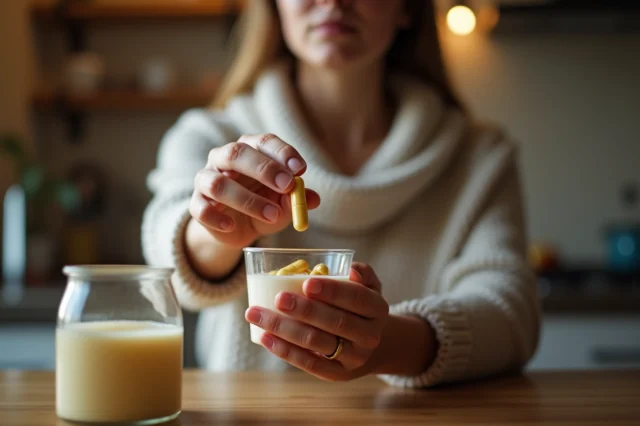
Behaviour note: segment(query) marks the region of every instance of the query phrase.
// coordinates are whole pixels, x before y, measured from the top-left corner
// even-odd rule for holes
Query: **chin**
[[[314,66],[324,68],[338,70],[351,68],[365,61],[365,55],[352,49],[336,48],[324,48],[321,52],[317,52],[308,58],[308,62]]]

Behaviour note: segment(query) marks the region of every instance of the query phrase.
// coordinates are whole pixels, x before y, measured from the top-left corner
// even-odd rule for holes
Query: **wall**
[[[602,229],[608,222],[622,219],[629,216],[621,207],[618,197],[620,185],[629,180],[640,185],[640,80],[640,60],[636,57],[640,49],[640,35],[575,35],[517,36],[488,38],[477,35],[463,38],[448,34],[444,38],[445,50],[456,83],[464,99],[479,118],[503,123],[520,143],[522,170],[528,207],[530,233],[533,238],[554,243],[569,260],[578,261],[603,258]],[[636,209],[635,220],[640,222],[640,212]]]

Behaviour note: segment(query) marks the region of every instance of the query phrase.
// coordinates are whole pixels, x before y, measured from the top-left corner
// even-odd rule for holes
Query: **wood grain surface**
[[[501,378],[427,390],[412,390],[388,387],[374,377],[347,383],[325,383],[302,373],[272,374],[252,373],[218,374],[187,370],[184,375],[183,412],[179,419],[168,424],[181,426],[260,425],[410,425],[427,424],[431,426],[448,425],[577,425],[640,426],[640,371],[596,372],[551,372]],[[73,425],[55,417],[55,378],[52,372],[0,371],[0,426]]]

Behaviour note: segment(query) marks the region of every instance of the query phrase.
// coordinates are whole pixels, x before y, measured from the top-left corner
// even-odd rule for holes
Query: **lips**
[[[353,34],[357,31],[354,26],[349,25],[342,21],[328,21],[313,27],[313,31],[325,36],[335,36]]]

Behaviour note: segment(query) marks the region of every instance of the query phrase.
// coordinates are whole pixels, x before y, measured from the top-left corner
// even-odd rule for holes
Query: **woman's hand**
[[[370,266],[354,262],[350,276],[351,282],[338,281],[333,279],[312,277],[305,282],[303,288],[305,296],[284,292],[276,296],[276,307],[290,317],[256,306],[249,307],[245,319],[266,331],[263,336],[261,342],[265,348],[292,365],[320,378],[333,381],[348,380],[371,373],[373,368],[370,362],[372,355],[380,345],[385,325],[389,316],[389,306],[380,293],[382,285]],[[336,351],[339,341],[338,337],[344,340],[342,352],[335,360],[329,360],[319,355],[331,355]]]
[[[294,187],[293,177],[300,175],[306,170],[306,163],[295,149],[273,134],[243,136],[236,142],[211,150],[206,167],[198,172],[195,178],[195,188],[190,205],[190,212],[193,218],[222,244],[237,248],[245,247],[255,241],[258,237],[275,233],[285,228],[291,221],[291,208],[288,194]],[[306,192],[308,209],[316,209],[321,201],[318,194],[310,190]]]

